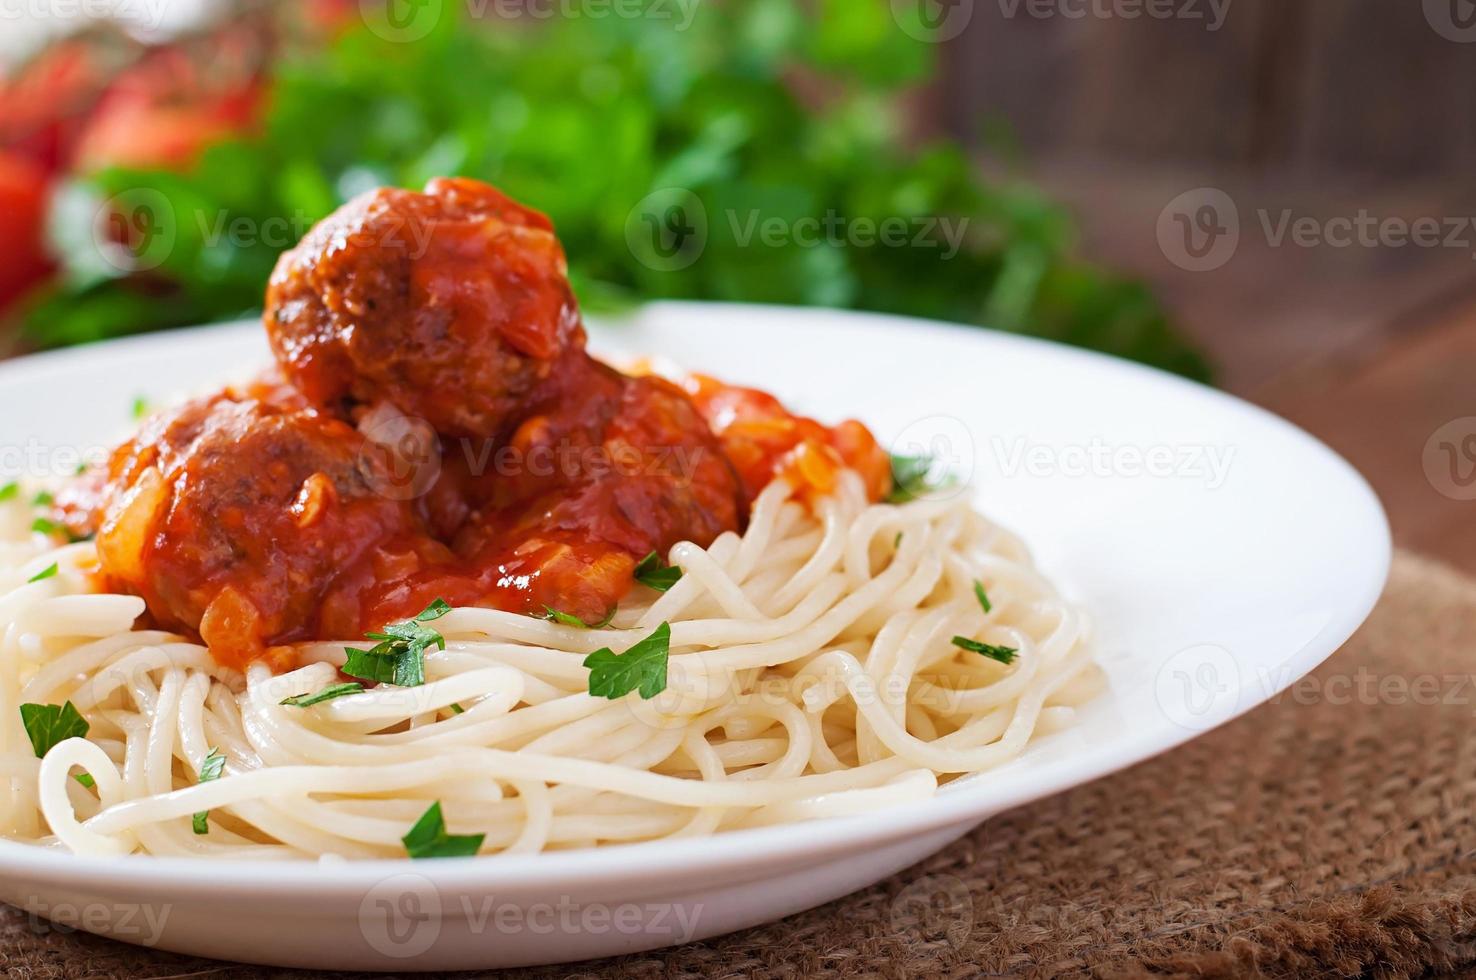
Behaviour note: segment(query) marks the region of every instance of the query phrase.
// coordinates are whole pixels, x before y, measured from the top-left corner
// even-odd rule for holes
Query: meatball
[[[524,469],[539,470],[541,459],[553,459],[559,472],[526,496],[481,516],[457,539],[456,550],[489,567],[544,567],[542,592],[565,595],[566,612],[597,619],[631,587],[634,562],[654,550],[664,555],[675,543],[688,540],[707,547],[720,533],[741,527],[739,482],[719,443],[689,400],[677,388],[658,378],[627,378],[599,365],[599,371],[615,378],[618,391],[607,420],[559,445],[550,435],[558,426],[538,417],[521,428],[534,432],[520,444]],[[583,571],[605,583],[604,589],[579,588],[569,578]],[[629,556],[629,564],[622,565],[613,555]],[[542,555],[540,562],[530,564],[529,555]],[[533,596],[537,609],[548,602]]]
[[[316,635],[325,612],[322,600],[341,572],[359,565],[375,549],[389,540],[418,534],[418,519],[409,505],[379,491],[384,477],[378,457],[352,427],[311,410],[292,410],[227,391],[151,418],[136,438],[114,451],[107,468],[107,481],[99,499],[97,544],[101,567],[111,585],[142,596],[158,625],[201,635],[220,662],[241,667],[274,644]],[[353,610],[339,620],[356,623]]]
[[[410,616],[435,598],[541,615],[547,606],[591,622],[601,620],[632,587],[636,562],[652,550],[664,554],[680,540],[707,546],[718,534],[742,526],[741,491],[738,479],[718,441],[682,390],[660,378],[629,378],[592,359],[560,380],[570,388],[523,421],[509,441],[487,452],[453,453],[445,474],[476,507],[452,542],[457,561],[425,568],[407,579],[383,584],[367,604],[371,620]]]
[[[386,400],[408,415],[425,420],[442,436],[495,436],[511,427],[528,399],[569,353],[582,357],[584,334],[567,278],[565,256],[547,218],[508,199],[494,188],[466,179],[436,179],[422,193],[384,188],[357,198],[323,221],[280,259],[267,290],[264,321],[279,367],[312,403],[340,413]]]

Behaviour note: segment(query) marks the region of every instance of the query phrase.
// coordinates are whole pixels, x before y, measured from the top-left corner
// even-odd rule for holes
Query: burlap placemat
[[[1400,555],[1389,589],[1367,626],[1317,673],[1271,705],[1168,755],[1094,784],[996,818],[946,852],[870,890],[771,926],[670,951],[525,973],[529,976],[695,977],[700,976],[1139,976],[1416,977],[1466,970],[1476,959],[1476,582],[1421,559]],[[0,970],[21,978],[308,976],[150,953],[81,934],[59,933],[8,909],[0,921]]]

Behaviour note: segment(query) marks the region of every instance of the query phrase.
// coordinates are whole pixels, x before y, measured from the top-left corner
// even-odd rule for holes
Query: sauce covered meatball
[[[322,623],[325,599],[341,571],[362,561],[388,539],[418,536],[419,520],[407,504],[388,498],[377,490],[376,454],[365,452],[364,440],[353,428],[310,409],[287,409],[235,392],[225,392],[150,418],[136,437],[114,451],[107,465],[106,481],[86,519],[95,524],[100,562],[112,585],[143,596],[157,625],[201,635],[220,661],[239,667],[263,654],[270,645],[357,623]]]
[[[320,223],[280,259],[267,289],[265,325],[277,362],[288,380],[315,404],[340,412],[386,400],[445,435],[488,436],[502,434],[516,419],[531,393],[554,373],[567,354],[582,356],[584,334],[567,280],[565,256],[546,216],[514,203],[492,187],[465,179],[432,180],[425,193],[383,188],[353,200]]]
[[[592,623],[602,620],[632,587],[636,562],[653,551],[664,554],[681,540],[707,545],[720,533],[740,528],[744,517],[737,477],[721,446],[689,399],[675,386],[659,378],[629,378],[594,360],[564,378],[570,388],[525,419],[509,440],[480,454],[468,452],[476,443],[453,442],[441,481],[460,487],[459,494],[475,508],[451,541],[459,562],[425,568],[378,586],[368,605],[382,621],[417,612],[435,598],[538,614],[552,608]]]

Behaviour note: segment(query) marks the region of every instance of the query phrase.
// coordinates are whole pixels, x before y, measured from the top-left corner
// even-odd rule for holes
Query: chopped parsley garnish
[[[683,572],[679,566],[668,565],[657,552],[653,551],[639,562],[634,572],[635,578],[640,583],[660,592],[666,592],[681,579]]]
[[[43,758],[56,745],[70,738],[85,737],[91,727],[71,702],[67,701],[63,706],[48,704],[22,704],[19,708],[24,727],[37,758]]]
[[[302,694],[284,699],[278,704],[305,708],[344,696],[364,692],[363,684],[356,682],[345,682],[331,685],[314,694]]]
[[[202,763],[197,783],[202,784],[219,779],[223,775],[226,759],[218,749],[212,748]],[[195,812],[192,819],[193,831],[196,835],[209,834],[208,821],[209,810]]]
[[[19,492],[19,486],[17,482],[12,481],[0,487],[0,502],[12,500],[18,496]]]
[[[482,845],[485,835],[451,835],[447,833],[440,802],[436,801],[402,839],[408,855],[413,859],[474,856]]]
[[[133,420],[141,420],[149,413],[150,407],[146,398],[142,395],[134,397],[131,407],[131,412]]]
[[[667,684],[667,673],[671,632],[669,624],[663,621],[650,636],[639,641],[622,654],[616,654],[609,648],[603,648],[592,653],[582,662],[590,671],[588,691],[593,696],[614,700],[638,690],[642,699],[650,699],[664,691]]]
[[[976,580],[974,583],[974,593],[980,604],[986,615],[992,611],[992,605],[988,597],[985,589],[982,583]]]
[[[53,563],[49,566],[27,580],[28,584],[39,582],[57,575],[59,571],[59,567],[57,563]]]
[[[74,776],[74,779],[81,785],[89,789],[95,787],[95,779],[89,774],[84,772]]]
[[[899,531],[896,536],[894,540],[894,550],[900,548],[900,545],[903,539],[903,532]]]
[[[424,684],[424,646],[412,646],[386,641],[369,650],[347,648],[347,659],[342,671],[346,675],[377,683],[386,683],[404,687],[412,687]]]
[[[982,655],[1006,665],[1012,664],[1018,651],[1014,648],[987,644],[960,636],[955,636],[952,640],[953,644],[965,650]]]
[[[60,524],[45,517],[36,517],[30,527],[31,531],[49,536],[60,534],[64,534],[70,543],[75,543],[90,540],[90,536],[86,537],[76,535],[69,529]]]
[[[459,715],[464,714],[466,709],[459,704],[453,703],[448,706],[450,711],[455,715]]]
[[[594,624],[590,624],[573,615],[545,606],[545,613],[541,618],[563,625],[583,629],[603,629],[611,623],[618,609],[618,605],[611,608],[603,620]]]
[[[951,486],[955,482],[954,477],[946,473],[935,477],[932,473],[939,461],[933,456],[908,456],[892,454],[891,465],[893,480],[893,488],[884,501],[893,504],[906,503]]]
[[[915,499],[928,488],[929,475],[934,462],[931,456],[907,456],[892,454],[891,459],[891,467],[893,478],[893,488],[886,498],[887,503],[904,503]]]
[[[453,607],[443,599],[437,598],[430,603],[424,610],[415,617],[413,621],[422,623],[436,620],[451,612]]]
[[[346,648],[347,661],[341,671],[349,676],[380,683],[388,683],[403,687],[419,686],[425,683],[424,660],[427,650],[433,646],[445,650],[445,640],[441,634],[422,624],[441,618],[453,608],[439,597],[413,619],[390,623],[380,632],[370,632],[365,636],[379,642],[369,650]]]
[[[32,500],[32,505],[38,507],[51,506],[55,501],[54,495],[48,491],[42,490],[35,495]]]

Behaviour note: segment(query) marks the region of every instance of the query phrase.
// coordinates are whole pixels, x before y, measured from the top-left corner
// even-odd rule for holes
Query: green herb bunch
[[[908,132],[905,96],[934,75],[938,48],[907,29],[905,5],[877,0],[821,0],[810,9],[784,0],[700,4],[653,0],[643,15],[468,22],[448,3],[430,34],[411,43],[388,40],[360,23],[325,46],[287,55],[277,69],[259,133],[209,147],[189,172],[116,170],[91,175],[57,194],[51,225],[63,275],[24,315],[29,338],[47,347],[127,332],[231,318],[256,310],[276,255],[345,199],[380,184],[417,187],[439,174],[475,176],[552,215],[567,249],[574,284],[586,309],[606,312],[647,298],[689,298],[848,307],[965,322],[1064,340],[1203,379],[1207,365],[1178,337],[1144,287],[1112,277],[1072,256],[1073,227],[1066,213],[1021,181],[985,179],[977,160],[956,143],[917,144]],[[133,262],[119,262],[93,243],[98,207],[110,200],[130,231]],[[901,239],[861,241],[849,230],[890,221],[909,229]],[[935,219],[962,230],[954,253]]]

